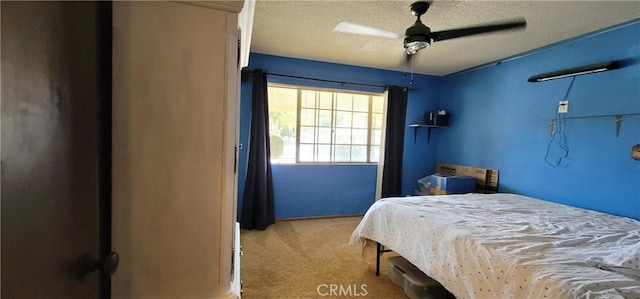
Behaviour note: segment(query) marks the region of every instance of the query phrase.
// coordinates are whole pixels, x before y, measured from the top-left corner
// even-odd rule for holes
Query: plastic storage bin
[[[410,266],[413,267],[407,260],[400,256],[395,256],[387,258],[388,269],[387,274],[389,279],[395,284],[401,287],[404,287],[404,275],[407,270]]]
[[[434,280],[422,273],[419,275],[415,275],[408,273],[404,275],[404,292],[409,298],[414,299],[444,299],[449,298],[450,294],[444,287]]]
[[[441,285],[436,281],[430,278],[407,260],[400,256],[395,256],[387,259],[388,267],[388,278],[395,284],[404,288],[404,292],[410,299],[437,299],[456,298],[451,294]]]

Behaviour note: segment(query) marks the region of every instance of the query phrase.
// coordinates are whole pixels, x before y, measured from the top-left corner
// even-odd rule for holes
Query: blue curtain
[[[268,101],[267,90],[267,80],[266,73],[261,70],[254,70],[253,75],[252,104],[252,113],[250,131],[248,154],[247,174],[240,220],[241,228],[246,229],[253,229],[264,230],[269,225],[275,223],[272,176],[270,158],[269,127]]]
[[[392,86],[388,86],[388,98],[386,128],[384,164],[382,182],[381,198],[387,197],[402,196],[402,171],[403,155],[404,137],[408,92],[407,87]]]

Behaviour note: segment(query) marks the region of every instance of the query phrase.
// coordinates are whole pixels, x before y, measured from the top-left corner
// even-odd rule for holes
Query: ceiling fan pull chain
[[[412,85],[413,83],[413,58],[410,63],[411,65],[411,78],[409,84]]]

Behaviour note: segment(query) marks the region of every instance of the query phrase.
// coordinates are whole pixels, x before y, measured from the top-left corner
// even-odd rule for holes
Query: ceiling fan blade
[[[405,36],[399,34],[372,27],[362,25],[348,22],[341,22],[334,27],[333,31],[347,33],[364,35],[380,37],[388,38],[397,39],[403,38]]]
[[[487,25],[464,28],[434,32],[431,33],[431,36],[434,41],[439,41],[473,35],[488,33],[498,31],[522,28],[526,27],[526,21],[523,19],[513,21],[504,23]]]

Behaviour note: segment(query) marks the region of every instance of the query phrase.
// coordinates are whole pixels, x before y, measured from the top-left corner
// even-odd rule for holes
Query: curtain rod
[[[322,79],[307,77],[289,75],[266,72],[264,72],[268,75],[273,76],[290,78],[307,80],[324,82],[335,83],[345,85],[353,85],[371,87],[387,88],[387,86],[383,85],[370,84],[364,83],[351,82],[331,80],[326,79]],[[401,85],[400,87],[406,88],[410,91],[417,91],[420,89],[406,87]],[[241,72],[247,72],[252,73],[255,71],[246,69]]]

